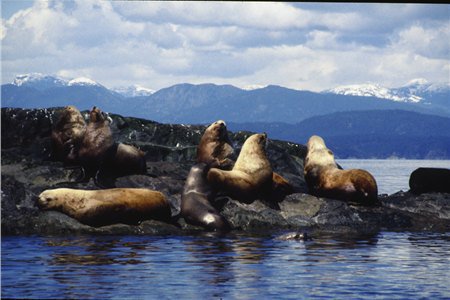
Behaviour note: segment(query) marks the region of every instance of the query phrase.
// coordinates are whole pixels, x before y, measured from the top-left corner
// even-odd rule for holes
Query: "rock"
[[[427,193],[420,195],[401,193],[380,197],[383,206],[374,208],[352,206],[337,200],[309,196],[303,176],[303,161],[306,150],[304,146],[281,141],[269,140],[267,152],[274,171],[287,178],[296,191],[279,203],[267,203],[258,199],[248,205],[226,197],[217,198],[214,204],[235,229],[261,234],[283,231],[302,233],[374,234],[380,230],[447,231],[450,226],[450,194],[440,193]],[[178,235],[205,232],[202,228],[188,225],[181,218],[176,225],[150,220],[137,225],[116,224],[97,228],[84,225],[64,214],[54,211],[40,211],[36,205],[37,196],[45,189],[64,187],[83,189],[99,189],[92,180],[86,183],[74,181],[81,176],[80,168],[65,168],[62,163],[49,160],[51,126],[57,118],[57,109],[29,110],[3,108],[2,113],[1,224],[3,234],[11,235],[34,234],[118,234]],[[197,145],[206,126],[162,124],[146,120],[112,115],[112,132],[116,141],[140,147],[146,154],[148,175],[131,175],[118,178],[115,183],[117,187],[142,187],[162,191],[170,201],[174,219],[179,215],[181,194],[187,174],[195,161]],[[229,133],[238,154],[243,142],[252,133],[246,132]]]

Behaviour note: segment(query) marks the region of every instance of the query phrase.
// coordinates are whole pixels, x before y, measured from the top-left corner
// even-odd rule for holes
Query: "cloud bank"
[[[252,3],[234,2],[192,2],[100,1],[79,0],[75,1],[36,1],[30,7],[22,8],[2,19],[0,30],[2,46],[2,83],[11,82],[16,74],[37,72],[69,77],[90,77],[109,87],[137,84],[157,90],[181,82],[198,83],[211,82],[219,84],[232,84],[238,86],[275,84],[293,88],[318,91],[341,85],[372,82],[389,87],[400,86],[415,78],[423,78],[435,82],[448,82],[450,74],[450,22],[448,16],[450,5],[424,4],[287,3],[275,2]],[[12,2],[3,2],[3,6],[12,5]]]

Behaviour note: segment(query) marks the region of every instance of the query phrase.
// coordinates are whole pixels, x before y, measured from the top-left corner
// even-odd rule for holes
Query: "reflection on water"
[[[2,298],[155,298],[174,299],[210,298],[241,299],[270,298],[290,298],[294,299],[317,297],[342,298],[445,298],[450,296],[447,277],[450,264],[450,233],[394,233],[384,232],[376,235],[344,237],[326,236],[317,237],[310,241],[281,241],[274,238],[236,234],[222,236],[213,234],[173,237],[122,236],[30,237],[2,237]]]

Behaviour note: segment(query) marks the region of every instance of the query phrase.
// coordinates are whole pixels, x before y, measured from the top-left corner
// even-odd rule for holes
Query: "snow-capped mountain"
[[[66,79],[61,77],[49,75],[45,75],[40,73],[31,73],[29,74],[25,74],[17,75],[12,83],[14,85],[20,87],[31,87],[38,90],[45,90],[51,88],[63,87],[68,86],[101,86],[100,84],[91,79],[84,77],[80,77],[72,79]]]
[[[267,85],[262,85],[255,84],[251,85],[248,85],[241,88],[243,90],[249,91],[254,90],[261,89],[267,87]]]
[[[322,93],[330,93],[344,95],[374,97],[391,100],[399,102],[418,103],[424,103],[428,102],[427,99],[430,93],[445,93],[450,91],[450,83],[430,83],[424,79],[413,79],[404,86],[396,88],[387,88],[377,84],[368,83],[364,84],[346,85],[323,91]]]
[[[125,87],[121,87],[113,88],[114,91],[120,94],[125,97],[130,97],[145,96],[149,96],[156,92],[155,91],[155,90],[143,87],[139,85],[131,85],[133,86]]]

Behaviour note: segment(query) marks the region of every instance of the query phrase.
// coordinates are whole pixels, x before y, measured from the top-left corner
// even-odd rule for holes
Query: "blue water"
[[[450,263],[450,234],[424,233],[399,233],[383,232],[374,236],[347,238],[324,236],[308,241],[280,241],[271,236],[250,236],[236,233],[220,237],[212,235],[164,237],[128,236],[22,237],[2,237],[2,298],[42,298],[131,299],[276,299],[329,298],[346,299],[355,298],[368,299],[377,298],[400,299],[441,299],[450,297],[448,274]]]
[[[364,169],[370,172],[375,178],[377,182],[379,194],[392,194],[401,190],[405,191],[409,191],[409,178],[411,173],[416,169],[420,167],[424,167],[445,168],[450,169],[450,160],[416,160],[396,159],[388,160],[370,159],[366,160],[350,159],[338,159],[337,162],[345,169]]]
[[[277,239],[278,234],[272,233],[261,237],[235,232],[223,236],[208,234],[163,237],[147,236],[118,236],[2,237],[1,246],[1,298],[143,299],[307,299],[316,298],[351,299],[450,299],[449,275],[450,265],[450,233],[437,233],[383,232],[370,236],[317,236],[307,241],[285,241]],[[380,193],[391,193],[408,189],[409,173],[420,166],[450,167],[450,161],[372,160],[339,160],[343,168],[363,168],[371,172],[377,180]]]

